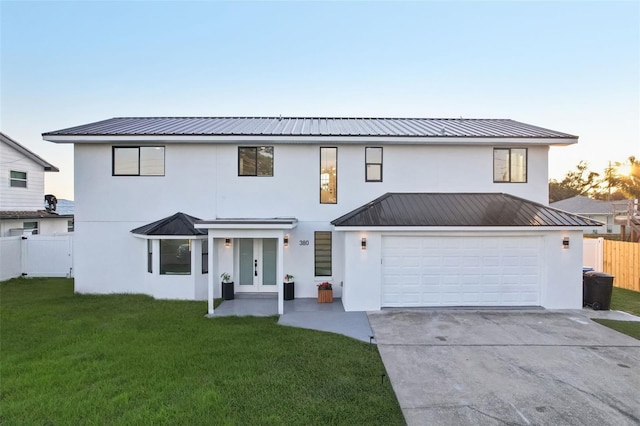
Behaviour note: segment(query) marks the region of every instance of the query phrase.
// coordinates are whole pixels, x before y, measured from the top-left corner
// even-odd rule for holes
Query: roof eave
[[[491,232],[493,233],[497,231],[504,232],[527,232],[550,231],[562,231],[589,230],[603,225],[573,226],[363,226],[347,226],[333,225],[334,231],[349,232],[353,231],[360,232],[364,231],[375,232],[431,232]]]
[[[0,140],[5,143],[12,148],[31,160],[42,166],[45,172],[59,172],[59,169],[48,162],[41,157],[11,138],[5,134],[0,132]]]
[[[422,136],[387,136],[307,135],[190,135],[64,135],[43,133],[43,140],[56,143],[205,143],[230,144],[260,142],[272,142],[282,144],[350,143],[388,143],[412,145],[416,144],[425,145],[500,145],[521,146],[542,145],[565,146],[574,144],[578,142],[578,137],[511,137],[489,136],[483,137],[471,136],[467,137],[453,136],[449,137],[445,136],[426,137]]]

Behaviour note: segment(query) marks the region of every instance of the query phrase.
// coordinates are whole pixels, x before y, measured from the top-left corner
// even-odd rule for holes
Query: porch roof
[[[181,236],[206,235],[208,232],[194,228],[194,223],[201,219],[179,212],[173,215],[131,230],[132,233],[142,235],[175,236]]]
[[[298,220],[295,218],[218,218],[220,219],[208,220],[197,220],[195,223],[195,228],[200,229],[222,229],[226,230],[231,229],[292,229],[296,227]]]

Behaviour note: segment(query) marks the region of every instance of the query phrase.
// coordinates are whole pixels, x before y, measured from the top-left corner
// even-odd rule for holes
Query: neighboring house
[[[44,172],[59,172],[57,168],[3,133],[0,133],[0,206],[0,237],[25,234],[40,234],[44,235],[60,233],[66,233],[73,224],[73,216],[56,214],[54,198],[48,197],[52,201],[45,207]]]
[[[576,196],[574,197],[558,201],[550,204],[550,207],[581,215],[603,223],[602,226],[585,231],[585,232],[597,234],[600,233],[611,233],[620,234],[620,225],[614,223],[614,212],[612,202],[602,201],[583,196]]]
[[[46,141],[74,144],[76,209],[75,262],[75,290],[82,293],[141,292],[159,298],[209,300],[209,312],[213,313],[213,298],[221,295],[220,274],[231,273],[237,292],[279,292],[279,312],[283,313],[282,282],[285,274],[295,275],[296,297],[315,297],[317,284],[330,280],[347,311],[416,306],[541,306],[549,308],[580,308],[582,304],[582,230],[599,223],[545,206],[548,198],[548,147],[575,144],[578,137],[510,120],[488,119],[307,118],[239,118],[116,118],[42,134]]]

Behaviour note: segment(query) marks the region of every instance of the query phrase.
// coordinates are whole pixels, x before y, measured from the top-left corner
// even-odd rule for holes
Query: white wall
[[[76,290],[80,292],[127,292],[156,294],[146,274],[146,245],[129,233],[132,229],[171,215],[179,211],[204,219],[294,217],[298,219],[298,226],[290,232],[290,244],[284,251],[284,271],[295,276],[296,297],[315,297],[317,283],[327,280],[334,283],[334,295],[340,298],[346,277],[343,270],[350,259],[343,256],[343,234],[333,232],[333,275],[329,277],[314,277],[314,231],[332,231],[330,221],[388,192],[503,192],[547,204],[547,147],[530,147],[528,157],[528,184],[493,183],[493,146],[427,146],[407,145],[383,146],[383,183],[365,181],[365,145],[340,145],[338,149],[338,205],[319,204],[319,146],[306,144],[274,145],[274,177],[238,177],[238,145],[186,144],[157,144],[165,146],[165,177],[132,177],[112,176],[112,144],[75,144],[75,178]],[[194,297],[200,298],[204,291],[202,282],[197,279]],[[219,270],[227,269],[225,251],[222,246]],[[381,146],[373,143],[366,146]]]
[[[548,309],[582,309],[582,279],[583,233],[580,229],[576,231],[550,232],[545,235],[544,242],[545,246],[544,253],[545,275],[543,279],[541,305]],[[569,237],[570,241],[569,249],[564,249],[562,243],[563,237]]]
[[[6,144],[0,140],[0,210],[8,211],[13,210],[17,211],[22,210],[40,210],[44,209],[44,172],[43,167]],[[10,171],[27,172],[27,188],[10,187]]]
[[[551,309],[578,309],[582,307],[582,231],[527,231],[526,235],[540,235],[543,239],[543,252],[541,276],[541,306]],[[362,232],[350,231],[344,232],[345,260],[346,265],[343,304],[346,311],[379,310],[381,306],[381,286],[382,232]],[[466,230],[452,233],[422,232],[412,234],[426,236],[438,234],[440,236],[449,235],[457,237],[467,235],[516,236],[525,234],[506,231],[500,232],[492,232]],[[570,237],[570,249],[562,249],[562,241],[565,236]],[[367,238],[367,250],[361,250],[360,242],[363,236]]]

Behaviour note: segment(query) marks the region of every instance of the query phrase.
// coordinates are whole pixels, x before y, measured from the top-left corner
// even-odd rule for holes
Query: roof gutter
[[[498,136],[486,137],[469,136],[465,137],[422,137],[410,136],[406,137],[388,136],[323,136],[319,135],[307,136],[273,135],[225,135],[221,136],[215,135],[58,135],[46,133],[42,135],[44,140],[56,143],[106,143],[129,144],[152,143],[204,143],[227,144],[271,142],[281,144],[315,144],[338,143],[352,144],[389,143],[411,145],[450,145],[454,144],[463,145],[520,145],[524,146],[541,145],[567,146],[578,142],[578,138],[528,137],[502,137]]]

